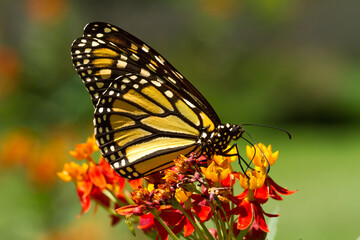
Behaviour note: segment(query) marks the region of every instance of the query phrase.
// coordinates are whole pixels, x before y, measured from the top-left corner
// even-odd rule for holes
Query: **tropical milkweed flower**
[[[92,138],[88,138],[86,143],[76,144],[75,150],[74,151],[70,151],[70,155],[77,159],[78,160],[91,160],[91,157],[94,152],[98,150],[98,147],[95,141],[95,137],[93,136]]]
[[[239,215],[237,227],[240,231],[248,228],[252,222],[260,229],[264,232],[270,232],[265,221],[264,215],[271,217],[277,217],[277,214],[269,214],[263,211],[261,205],[267,202],[270,196],[271,197],[277,200],[282,200],[278,193],[289,195],[297,191],[290,191],[277,185],[267,174],[268,163],[273,166],[278,157],[278,150],[274,154],[271,149],[271,144],[267,147],[261,143],[254,147],[246,146],[247,157],[255,164],[254,170],[249,170],[245,173],[240,173],[239,178],[240,186],[244,189],[243,193],[230,199],[238,206],[231,211],[231,213]]]
[[[247,156],[252,162],[255,166],[268,168],[268,164],[273,165],[276,161],[279,155],[279,151],[277,151],[273,153],[271,145],[270,144],[267,148],[264,144],[260,143],[252,147],[248,146],[246,146],[246,150]]]
[[[46,190],[54,185],[56,178],[56,173],[61,165],[64,163],[66,157],[65,153],[65,143],[64,139],[57,136],[49,135],[45,135],[46,142],[42,140],[30,130],[26,128],[20,128],[16,129],[13,129],[5,133],[0,140],[0,167],[9,169],[20,168],[25,170],[25,175],[31,184],[40,189]]]
[[[81,164],[74,162],[65,163],[62,171],[57,173],[58,177],[65,182],[73,181],[76,186],[77,194],[81,204],[82,210],[80,216],[90,210],[92,200],[103,206],[110,208],[112,204],[111,205],[112,198],[116,198],[116,207],[126,204],[128,203],[123,193],[125,183],[125,179],[121,178],[109,165],[103,157],[100,157],[98,163],[92,158],[92,154],[96,151],[99,151],[93,138],[88,138],[87,143],[77,144],[75,150],[70,152],[71,155],[78,160],[87,160]],[[120,216],[113,212],[113,223],[117,222]]]
[[[77,144],[75,150],[69,153],[82,163],[73,162],[65,163],[62,171],[57,174],[63,181],[75,183],[83,214],[88,211],[93,201],[106,208],[112,213],[113,224],[117,222],[122,218],[126,216],[129,227],[133,229],[132,224],[137,224],[137,228],[150,236],[165,240],[171,237],[177,240],[177,235],[181,233],[185,237],[191,236],[198,239],[229,239],[236,238],[241,232],[246,231],[245,239],[265,239],[268,228],[264,217],[275,217],[279,215],[266,213],[261,207],[270,199],[282,200],[281,195],[289,195],[295,192],[279,186],[268,175],[268,165],[273,165],[279,156],[278,151],[272,153],[271,144],[267,147],[260,143],[254,147],[247,146],[246,151],[249,159],[248,168],[253,163],[254,167],[248,169],[244,172],[235,172],[230,164],[238,159],[238,153],[236,148],[229,149],[227,156],[215,156],[211,159],[207,159],[203,156],[196,158],[194,154],[189,157],[181,156],[174,160],[174,167],[153,174],[138,180],[126,180],[119,176],[101,156],[98,162],[91,157],[98,149],[93,138],[88,138],[87,143]],[[244,192],[236,195],[233,190],[237,178]],[[217,229],[207,229],[205,223],[211,220],[215,223]],[[126,189],[126,181],[133,190],[130,194]]]

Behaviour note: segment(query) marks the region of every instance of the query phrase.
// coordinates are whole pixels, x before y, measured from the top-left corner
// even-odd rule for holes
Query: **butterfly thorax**
[[[200,140],[202,148],[202,154],[206,155],[209,159],[210,158],[215,154],[222,155],[225,150],[228,146],[232,140],[236,140],[240,138],[244,132],[244,131],[241,126],[227,123],[225,124],[221,124],[216,127],[212,132],[203,132],[200,138]]]

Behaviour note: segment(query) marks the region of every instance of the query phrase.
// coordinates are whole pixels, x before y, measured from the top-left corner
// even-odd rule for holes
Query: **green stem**
[[[119,215],[115,210],[108,207],[101,202],[97,200],[93,199],[97,202],[96,203],[100,205],[105,209],[112,215],[117,217],[121,218],[124,216]]]
[[[124,206],[124,203],[120,202],[118,198],[113,194],[113,192],[107,189],[103,189],[105,190],[102,190],[102,193],[106,196],[114,203],[118,204],[120,206]]]
[[[125,191],[123,195],[126,200],[127,201],[129,205],[131,205],[135,204],[131,198],[130,196],[129,198],[129,194],[131,194],[127,191]]]
[[[234,238],[235,240],[235,237],[233,231],[233,225],[235,221],[234,216],[234,215],[233,213],[230,217],[229,224],[229,232],[231,235],[233,240]],[[234,189],[233,182],[231,179],[230,183],[231,193],[230,193],[233,197],[234,195]],[[230,202],[230,209],[233,209],[234,208],[234,204],[231,200]],[[234,177],[232,174],[231,176],[234,178]]]
[[[172,239],[176,240],[180,240],[177,237],[172,231],[165,223],[155,212],[155,210],[152,210],[151,212],[153,215],[160,223],[167,231],[172,238]]]
[[[218,210],[217,214],[219,215],[218,218],[220,221],[221,227],[223,234],[224,239],[228,239],[226,228],[225,223],[222,219],[221,216],[220,212]]]
[[[228,239],[233,239],[235,238],[233,234],[232,227],[233,225],[232,224],[230,225],[229,219],[225,211],[222,206],[220,208],[225,217],[227,226],[228,226],[228,230],[230,230],[226,233],[228,234]]]
[[[223,239],[222,231],[221,230],[217,216],[216,212],[214,208],[214,205],[211,203],[209,204],[213,213],[213,219],[215,223],[218,235],[218,239],[221,240]]]
[[[202,223],[197,219],[197,220],[200,224],[202,228],[205,232],[205,233],[209,240],[210,239],[215,240],[215,239],[211,234],[208,229],[205,225],[206,224]]]

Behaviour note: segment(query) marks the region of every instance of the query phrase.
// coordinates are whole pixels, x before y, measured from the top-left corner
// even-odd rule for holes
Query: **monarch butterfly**
[[[227,124],[221,124],[220,119],[212,107],[197,89],[187,80],[167,61],[158,53],[140,40],[127,32],[111,24],[99,22],[95,22],[85,25],[83,36],[75,40],[72,45],[72,59],[75,67],[90,94],[95,109],[93,121],[96,141],[103,156],[120,176],[130,179],[136,179],[173,166],[173,161],[179,154],[188,155],[193,152],[204,155],[210,158],[215,154],[226,154],[230,141],[239,139],[245,131],[240,125]]]

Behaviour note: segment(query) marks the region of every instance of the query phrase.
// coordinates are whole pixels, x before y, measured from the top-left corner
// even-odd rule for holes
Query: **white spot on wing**
[[[135,54],[134,53],[130,56],[133,60],[138,61],[139,59],[139,57]]]
[[[178,83],[173,79],[174,78],[169,77],[166,78],[174,84]]]
[[[156,56],[155,54],[155,59],[160,63],[163,65],[164,65],[164,60],[160,57],[162,56]]]
[[[195,106],[190,102],[186,99],[182,99],[185,100],[183,101],[187,103],[186,104],[192,108],[195,108]]]
[[[127,64],[127,62],[119,60],[117,62],[117,67],[120,68],[125,68]]]
[[[152,80],[154,81],[151,81],[155,86],[160,87],[161,87],[161,83],[158,82],[158,81]]]
[[[95,41],[94,42],[93,40],[91,45],[94,47],[99,46],[99,43]]]
[[[151,76],[150,75],[150,72],[145,69],[142,68],[140,71],[140,75],[147,77]]]
[[[149,52],[149,47],[144,44],[142,47],[142,50],[145,52]]]
[[[174,97],[173,96],[173,94],[170,90],[166,90],[165,93],[166,96],[170,98]]]
[[[156,67],[150,63],[151,64],[147,64],[147,67],[151,70],[155,72],[156,71]]]
[[[148,81],[144,79],[142,79],[141,81],[140,79],[140,84],[144,84],[148,83]]]

